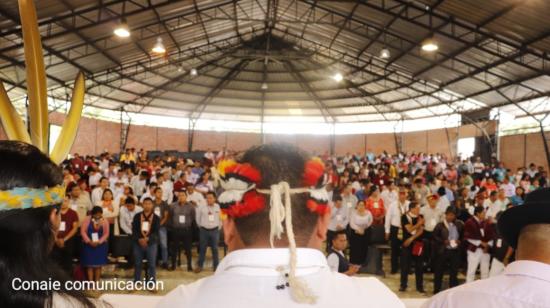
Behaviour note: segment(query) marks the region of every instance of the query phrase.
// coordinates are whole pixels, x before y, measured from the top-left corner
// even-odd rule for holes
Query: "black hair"
[[[332,241],[336,240],[337,239],[339,235],[345,235],[347,236],[346,230],[338,230],[340,231],[335,231],[334,235],[332,239]]]
[[[212,191],[208,191],[205,195],[211,195],[215,198],[217,198],[216,193]]]
[[[26,291],[22,290],[16,291],[12,288],[12,280],[16,278],[29,281],[46,281],[50,278],[54,281],[59,281],[61,288],[57,293],[77,301],[80,307],[93,307],[92,303],[79,291],[65,289],[65,282],[70,278],[49,255],[54,243],[54,236],[50,219],[52,212],[58,204],[38,208],[22,209],[14,209],[0,212],[0,254],[0,307],[52,307],[53,292],[44,290]],[[17,141],[0,141],[0,190],[9,190],[19,187],[40,188],[57,186],[63,182],[62,170],[37,148],[31,145]]]
[[[249,163],[260,171],[261,177],[261,182],[256,186],[260,189],[269,189],[273,184],[277,184],[282,181],[287,182],[292,188],[303,187],[303,176],[305,163],[309,159],[308,155],[292,145],[284,143],[276,143],[254,147],[246,151],[239,160],[241,163]],[[248,216],[235,219],[235,223],[240,236],[245,245],[250,245],[254,243],[268,240],[270,232],[269,211],[269,196],[266,194],[266,205],[262,211]],[[292,210],[292,220],[296,238],[296,244],[300,247],[306,245],[310,238],[318,219],[318,214],[310,212],[306,205],[307,197],[305,193],[291,194]]]
[[[450,207],[449,205],[446,209],[445,214],[452,213],[456,215],[457,215],[457,209],[456,207],[451,205]]]
[[[103,200],[106,193],[109,192],[110,192],[113,198],[114,198],[114,195],[111,189],[107,188],[103,191],[102,196],[101,200],[102,199]]]
[[[411,209],[415,208],[419,206],[419,203],[415,201],[411,201],[409,204],[409,210],[413,210]]]
[[[445,187],[442,186],[438,188],[437,193],[440,196],[444,196],[446,195],[446,191]]]
[[[130,197],[127,197],[125,200],[125,204],[134,204],[136,203],[134,198]]]
[[[474,215],[476,215],[484,211],[485,209],[484,210],[483,206],[476,206],[474,209]]]
[[[158,190],[162,191],[162,188],[157,186],[153,191],[156,195],[157,191],[160,191]]]
[[[144,201],[148,201],[153,202],[152,198],[148,197],[144,198],[145,199],[141,202],[144,203],[146,202]]]
[[[339,194],[334,194],[333,196],[333,200],[334,202],[339,201],[343,201],[343,199],[341,195]]]
[[[96,214],[102,214],[103,212],[103,211],[102,207],[98,206],[94,206],[91,211],[91,214],[92,216]]]

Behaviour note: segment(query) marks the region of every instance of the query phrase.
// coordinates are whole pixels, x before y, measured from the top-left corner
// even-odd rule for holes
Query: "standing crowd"
[[[465,270],[467,282],[473,281],[479,268],[482,279],[492,275],[498,275],[513,258],[513,250],[502,238],[495,227],[501,212],[511,206],[521,206],[526,193],[548,185],[546,170],[533,165],[513,171],[494,159],[483,163],[480,158],[462,160],[420,153],[390,155],[367,153],[335,157],[325,154],[320,157],[325,163],[324,183],[330,199],[331,214],[327,236],[328,263],[332,270],[352,275],[363,271],[383,276],[382,253],[389,249],[391,274],[401,273],[401,292],[407,289],[409,272],[414,269],[417,292],[425,293],[423,279],[425,272],[434,272],[434,294],[442,290],[443,275],[448,271],[450,288],[458,284],[458,271]],[[125,262],[134,267],[136,281],[142,279],[141,270],[146,266],[146,279],[155,279],[157,265],[170,271],[180,265],[183,250],[188,271],[200,272],[204,267],[207,247],[211,247],[214,270],[219,262],[218,249],[222,246],[220,209],[216,197],[222,191],[212,170],[218,162],[233,155],[224,151],[216,153],[209,151],[192,159],[172,156],[148,157],[144,150],[129,149],[118,155],[104,153],[98,156],[81,157],[77,154],[63,163],[66,197],[61,209],[61,221],[53,254],[63,267],[77,275],[79,271],[90,280],[100,280],[102,267],[109,262]],[[198,260],[192,261],[193,244],[198,243]],[[79,266],[74,269],[73,258],[79,259]]]
[[[201,272],[205,264],[207,248],[211,248],[214,270],[219,262],[218,249],[220,245],[221,222],[220,213],[210,169],[217,158],[210,152],[196,162],[167,156],[148,159],[143,150],[138,152],[129,149],[117,157],[104,153],[97,157],[90,156],[83,158],[77,154],[71,159],[64,162],[64,182],[66,189],[66,196],[61,208],[61,223],[52,254],[62,267],[77,279],[100,280],[102,267],[110,262],[134,267],[134,281],[142,280],[142,269],[146,267],[145,280],[155,280],[157,266],[171,271],[182,264],[181,251],[185,254],[187,271]],[[192,246],[197,243],[199,259],[197,263],[192,263]],[[79,261],[76,267],[72,264],[75,258]]]

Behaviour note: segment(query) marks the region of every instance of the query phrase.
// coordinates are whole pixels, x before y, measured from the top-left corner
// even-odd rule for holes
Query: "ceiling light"
[[[193,67],[190,71],[190,75],[193,76],[197,76],[198,74],[197,70],[194,68]]]
[[[431,38],[428,38],[422,42],[422,47],[421,45],[422,50],[426,51],[431,52],[438,50],[438,45],[436,41],[435,41],[433,37],[429,37]]]
[[[155,53],[160,54],[164,54],[166,51],[165,47],[162,41],[162,38],[158,36],[157,41],[152,50]]]
[[[263,90],[267,90],[268,88],[268,84],[265,82],[263,82],[261,86],[262,91]]]
[[[337,82],[339,82],[343,80],[343,76],[341,73],[337,73],[331,77]]]
[[[379,58],[380,57],[382,59],[387,59],[391,57],[390,50],[386,48],[383,48],[380,52]]]
[[[119,25],[114,29],[113,33],[117,36],[122,38],[126,38],[130,36],[130,31],[127,22],[126,23],[125,19],[122,19]]]

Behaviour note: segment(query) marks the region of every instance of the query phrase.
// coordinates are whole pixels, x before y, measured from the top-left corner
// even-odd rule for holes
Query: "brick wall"
[[[75,142],[71,149],[71,153],[87,154],[98,153],[104,150],[118,152],[120,141],[120,124],[83,117],[80,123]],[[149,150],[175,150],[186,151],[188,147],[188,130],[135,125],[131,125],[128,137],[127,147],[142,148]],[[500,138],[500,149],[501,159],[510,168],[516,168],[532,162],[538,165],[543,165],[548,169],[541,136],[537,133],[531,134],[507,136]],[[255,145],[262,144],[260,134],[250,133],[202,131],[196,131],[194,138],[194,150],[221,149],[225,147],[230,150],[243,151]],[[337,154],[342,155],[346,153],[362,153],[369,151],[380,153],[385,150],[391,153],[396,153],[394,134],[389,132],[382,134],[354,135],[337,135],[335,141],[335,149]],[[436,129],[428,131],[403,133],[403,150],[408,151],[450,154],[449,141],[445,129]],[[286,135],[266,134],[265,139],[266,143],[275,142],[287,142],[295,145],[311,153],[322,154],[330,150],[330,135]],[[482,136],[481,130],[470,124],[448,130],[449,137],[452,145],[460,138]],[[58,113],[51,113],[49,117],[51,124],[62,125],[66,115]],[[489,123],[488,125],[480,124],[491,132],[495,130],[495,124]],[[0,124],[0,140],[8,139]]]

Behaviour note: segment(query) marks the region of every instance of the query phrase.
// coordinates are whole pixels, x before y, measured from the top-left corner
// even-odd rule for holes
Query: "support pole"
[[[540,131],[543,142],[544,147],[546,156],[547,163],[550,168],[550,152],[547,139],[544,131],[543,120],[539,121]]]

